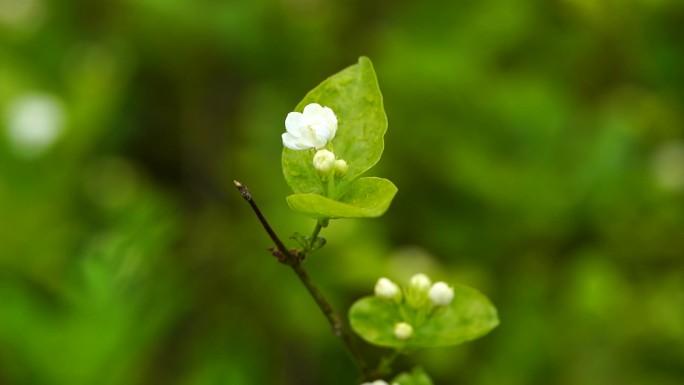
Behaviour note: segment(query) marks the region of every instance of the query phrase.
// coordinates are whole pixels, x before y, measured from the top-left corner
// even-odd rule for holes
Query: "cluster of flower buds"
[[[317,151],[313,158],[313,164],[314,168],[324,179],[334,174],[336,176],[341,176],[345,175],[348,169],[347,163],[342,159],[337,159],[333,152],[324,149]]]
[[[454,289],[444,282],[439,282],[433,283],[427,275],[420,273],[411,277],[408,285],[402,289],[398,285],[387,278],[383,277],[378,280],[375,286],[375,296],[387,300],[393,301],[399,305],[405,305],[417,312],[423,311],[428,313],[435,308],[449,306],[454,298]],[[394,334],[397,339],[404,340],[409,339],[413,335],[414,327],[406,320],[401,320],[394,325]]]
[[[447,306],[451,304],[454,296],[453,288],[444,282],[440,282],[432,283],[429,277],[424,274],[420,273],[411,277],[408,287],[403,288],[403,293],[399,286],[387,278],[383,277],[378,280],[375,286],[375,295],[381,298],[401,301],[403,297],[408,304],[414,308],[418,308],[424,306],[429,301],[435,306]]]

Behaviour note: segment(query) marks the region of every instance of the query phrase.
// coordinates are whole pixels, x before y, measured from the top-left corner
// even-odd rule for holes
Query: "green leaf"
[[[499,324],[497,311],[488,298],[473,288],[461,285],[455,285],[453,289],[455,295],[451,304],[447,307],[435,307],[431,316],[426,319],[417,311],[405,304],[383,299],[373,296],[364,297],[353,304],[350,310],[350,323],[353,330],[368,342],[380,346],[412,349],[410,348],[433,347],[454,345],[478,338],[486,334]],[[407,322],[413,326],[414,330],[413,336],[406,340],[398,340],[394,334],[394,325],[399,322]]]
[[[321,248],[324,247],[327,242],[325,238],[319,236],[314,239],[310,236],[305,236],[297,232],[296,232],[289,238],[297,241],[302,248],[302,250],[306,253],[312,252]]]
[[[433,385],[431,378],[427,375],[421,367],[415,367],[411,373],[403,373],[399,375],[391,382],[392,384],[407,385]]]
[[[387,179],[371,177],[357,179],[349,189],[338,201],[316,194],[295,194],[287,197],[287,201],[292,209],[316,219],[339,218],[353,218],[376,217],[381,216],[388,208],[397,191],[396,186]]]
[[[289,238],[295,240],[304,249],[305,249],[309,246],[310,240],[309,242],[309,237],[303,235],[298,232],[296,232]]]
[[[358,63],[347,68],[327,79],[307,94],[294,110],[302,113],[305,106],[311,103],[315,103],[332,108],[338,119],[338,129],[335,137],[332,141],[332,150],[338,159],[343,159],[350,165],[346,175],[337,182],[335,192],[329,192],[328,197],[336,198],[344,194],[357,177],[377,163],[383,151],[384,146],[383,137],[387,128],[387,121],[376,77],[371,61],[365,57],[361,57]],[[324,194],[324,187],[312,164],[314,150],[292,150],[284,147],[282,155],[282,165],[285,178],[295,193],[306,194]]]
[[[320,237],[316,237],[316,239],[312,241],[310,247],[308,251],[311,252],[315,251],[325,246],[327,242],[326,238]]]

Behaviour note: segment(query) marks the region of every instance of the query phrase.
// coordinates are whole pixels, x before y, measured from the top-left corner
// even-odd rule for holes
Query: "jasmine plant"
[[[288,248],[275,233],[259,209],[247,187],[235,180],[235,185],[253,210],[276,246],[270,250],[280,262],[291,267],[329,322],[335,335],[339,337],[359,371],[359,381],[366,385],[386,385],[389,378],[392,385],[432,385],[430,377],[420,368],[397,374],[392,372],[392,363],[400,354],[410,354],[421,348],[455,345],[481,337],[497,326],[499,322],[496,310],[487,297],[471,287],[443,282],[432,282],[428,276],[418,272],[403,286],[381,276],[375,285],[373,294],[359,299],[350,308],[347,323],[332,307],[310,277],[303,264],[309,254],[325,245],[326,241],[320,234],[334,219],[379,217],[387,210],[397,191],[396,186],[388,179],[360,176],[378,162],[383,151],[387,120],[380,91],[371,61],[362,56],[357,63],[332,76],[310,91],[285,119],[286,132],[282,134],[282,167],[285,179],[294,193],[285,199],[293,210],[316,220],[312,234],[306,237],[296,232],[292,237],[300,247]],[[357,340],[352,331],[368,343],[393,350],[376,365],[370,365],[357,346]]]

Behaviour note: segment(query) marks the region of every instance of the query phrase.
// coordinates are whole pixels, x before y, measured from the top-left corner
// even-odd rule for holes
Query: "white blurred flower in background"
[[[56,96],[42,93],[31,93],[22,95],[10,102],[5,111],[5,122],[9,141],[17,154],[22,157],[30,158],[39,156],[50,147],[59,138],[63,131],[65,116],[63,104]]]

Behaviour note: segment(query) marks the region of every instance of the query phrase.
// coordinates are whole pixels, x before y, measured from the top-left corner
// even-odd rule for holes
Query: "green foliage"
[[[403,302],[368,296],[360,299],[353,304],[349,312],[350,323],[353,330],[368,342],[376,345],[401,349],[412,349],[456,345],[485,335],[499,324],[497,312],[487,297],[476,290],[462,285],[454,285],[454,298],[450,305],[445,307],[420,308],[416,309]],[[413,336],[405,340],[398,339],[394,333],[394,326],[399,322],[407,322],[412,325],[414,329]]]
[[[386,177],[402,188],[389,211],[378,221],[336,221],[324,235],[331,240],[323,251],[334,263],[312,258],[307,263],[335,304],[352,303],[379,275],[437,271],[485,292],[499,308],[503,320],[500,329],[475,343],[422,351],[419,361],[437,384],[493,385],[682,384],[684,348],[684,190],[681,183],[684,128],[684,50],[682,44],[684,4],[681,0],[453,1],[232,1],[154,0],[92,1],[0,0],[0,383],[15,385],[216,385],[220,384],[355,385],[356,373],[309,297],[263,250],[271,245],[238,195],[225,187],[236,177],[248,185],[276,231],[310,228],[311,219],[293,213],[282,198],[292,192],[282,177],[280,132],[285,115],[313,86],[366,53],[373,59],[390,125],[380,163],[365,174]],[[56,141],[36,157],[24,158],[8,132],[8,112],[15,101],[37,91],[57,98],[64,111],[64,127]],[[85,267],[103,251],[107,257],[99,275]],[[413,356],[401,356],[401,367],[417,364]],[[274,340],[294,349],[274,349]],[[168,235],[159,229],[170,224],[175,228]],[[311,365],[311,351],[321,353]]]
[[[354,217],[375,217],[384,214],[398,189],[388,180],[376,178],[367,178],[357,179],[357,177],[375,165],[380,158],[384,147],[383,137],[387,129],[387,121],[377,80],[371,61],[365,57],[361,57],[357,63],[330,77],[308,93],[294,111],[301,112],[309,103],[316,103],[332,109],[337,116],[339,128],[329,147],[339,159],[344,159],[349,166],[345,175],[324,181],[312,166],[313,150],[294,150],[284,147],[282,155],[282,166],[285,179],[296,194],[290,196],[286,199],[292,209],[318,219]]]
[[[397,191],[396,186],[386,179],[371,177],[365,177],[355,181],[350,188],[338,201],[316,194],[295,194],[287,197],[287,202],[293,210],[303,213],[313,218],[321,219],[332,218],[352,218],[375,217],[381,216],[386,211]]]

